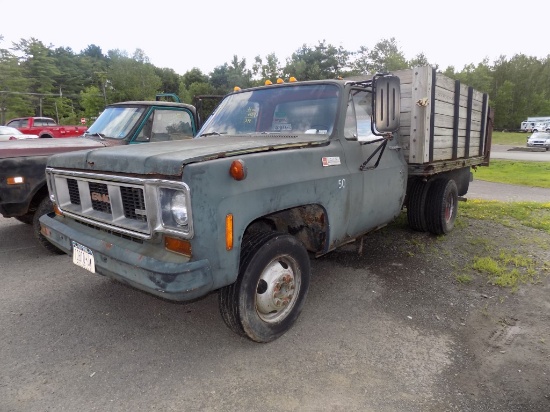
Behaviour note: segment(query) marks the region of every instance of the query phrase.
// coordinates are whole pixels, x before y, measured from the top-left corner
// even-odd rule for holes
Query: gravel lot
[[[203,411],[546,411],[550,409],[550,331],[548,271],[550,236],[539,231],[460,219],[460,224],[450,235],[439,237],[413,232],[398,223],[365,237],[360,254],[360,243],[350,245],[314,261],[312,284],[304,312],[293,329],[277,341],[262,346],[239,337],[226,328],[217,311],[216,294],[186,305],[167,302],[74,267],[67,256],[50,256],[33,243],[30,227],[11,219],[0,219],[0,273],[4,284],[0,292],[0,365],[1,411]],[[533,257],[540,280],[537,284],[525,284],[516,292],[490,285],[485,277],[471,269],[472,257],[486,249],[495,252],[507,246]],[[456,281],[459,274],[470,274],[473,280],[466,284]]]

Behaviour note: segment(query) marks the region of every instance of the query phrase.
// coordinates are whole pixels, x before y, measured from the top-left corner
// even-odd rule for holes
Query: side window
[[[20,120],[19,128],[20,127],[28,127],[29,125],[29,119],[22,119],[24,120]]]
[[[347,139],[357,139],[357,124],[355,112],[355,108],[352,95],[351,93],[348,100],[344,129],[344,137]]]
[[[142,142],[149,141],[153,142],[160,141],[180,140],[192,138],[194,134],[192,118],[189,112],[183,110],[155,109],[149,116],[137,137],[136,141]]]
[[[350,139],[357,138],[358,141],[369,141],[379,138],[372,134],[371,126],[372,116],[372,94],[362,90],[351,90],[349,99],[344,130],[344,134],[345,138]]]
[[[55,121],[51,119],[45,119],[44,121],[47,127],[48,126],[55,126],[57,125]]]
[[[18,120],[14,120],[9,122],[5,125],[7,126],[16,128],[20,127],[20,121]]]

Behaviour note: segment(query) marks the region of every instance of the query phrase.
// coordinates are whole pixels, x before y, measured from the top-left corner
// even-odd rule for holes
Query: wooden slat
[[[469,103],[468,91],[469,87],[463,84],[459,84],[458,111],[458,118],[455,125],[455,80],[451,79],[440,73],[435,73],[435,83],[432,78],[432,70],[431,66],[427,66],[393,72],[401,79],[401,123],[398,135],[398,140],[409,163],[413,165],[430,163],[430,150],[434,161],[451,160],[453,156],[453,130],[456,129],[455,144],[455,154],[458,160],[466,155],[475,156],[483,149],[482,145],[485,138],[485,130],[481,130],[483,126],[483,113],[487,111],[488,104],[481,92],[472,90]],[[469,129],[469,145],[466,151],[466,137]],[[434,143],[430,148],[430,141]],[[433,131],[430,129],[433,122]]]

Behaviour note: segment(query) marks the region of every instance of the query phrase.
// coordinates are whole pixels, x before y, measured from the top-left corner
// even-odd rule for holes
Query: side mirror
[[[376,132],[383,133],[381,134],[395,132],[399,127],[400,123],[400,80],[397,76],[389,75],[380,75],[376,74],[373,79],[373,90],[374,126]]]

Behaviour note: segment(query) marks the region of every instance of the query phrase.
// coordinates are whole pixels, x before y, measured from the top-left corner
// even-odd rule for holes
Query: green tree
[[[169,68],[155,68],[155,73],[161,80],[161,85],[158,92],[165,93],[177,93],[178,91],[181,76],[176,73],[173,69]]]
[[[252,71],[246,68],[246,59],[239,60],[238,56],[234,54],[231,64],[228,66],[227,77],[228,82],[231,89],[236,86],[238,86],[242,88],[246,88],[252,86]]]
[[[87,124],[90,125],[101,112],[105,108],[104,101],[102,91],[96,86],[89,86],[81,92],[81,103],[83,110],[83,115],[87,120]]]
[[[343,75],[349,71],[349,63],[350,53],[342,48],[336,48],[335,46],[328,44],[324,40],[312,48],[305,44],[293,53],[283,70],[283,75],[286,77],[294,76],[299,80],[310,80],[335,78],[339,76]]]
[[[34,114],[32,103],[30,95],[25,94],[30,86],[30,81],[24,76],[24,72],[18,62],[18,58],[7,49],[0,48],[0,124],[5,124],[9,119],[23,115],[30,115]],[[4,39],[0,35],[0,42]]]
[[[22,53],[20,60],[20,64],[25,78],[29,79],[28,93],[33,93],[38,96],[35,100],[35,113],[54,117],[55,113],[55,107],[52,101],[44,101],[43,98],[50,95],[59,95],[59,91],[55,88],[55,78],[61,74],[55,63],[55,59],[52,54],[51,47],[47,47],[40,41],[34,38],[27,39],[22,39],[18,42],[13,44],[13,50]]]
[[[420,53],[408,62],[408,67],[420,67],[424,66],[431,65],[428,60],[424,53]],[[435,68],[437,69],[438,67],[436,64]]]
[[[423,54],[417,55],[411,62],[407,62],[406,58],[399,48],[394,37],[388,39],[384,39],[376,43],[374,47],[370,49],[365,46],[360,46],[359,50],[351,54],[353,60],[351,64],[352,72],[358,75],[372,75],[381,72],[386,72],[404,69],[428,61]]]
[[[494,127],[497,129],[516,129],[522,120],[517,118],[514,108],[514,84],[507,80],[498,88],[498,90],[493,100],[495,111],[495,122]]]
[[[283,75],[283,70],[278,59],[274,53],[270,53],[265,58],[265,63],[260,56],[255,56],[255,62],[252,67],[253,76],[257,78],[256,85],[264,84],[267,79],[275,83],[278,78],[281,78]]]
[[[110,50],[108,53],[111,65],[108,70],[107,76],[109,83],[107,90],[107,102],[113,102],[132,100],[154,100],[155,96],[158,92],[162,85],[162,81],[159,76],[155,74],[154,66],[150,63],[148,58],[142,50],[136,49],[131,59],[125,52],[117,50]]]

